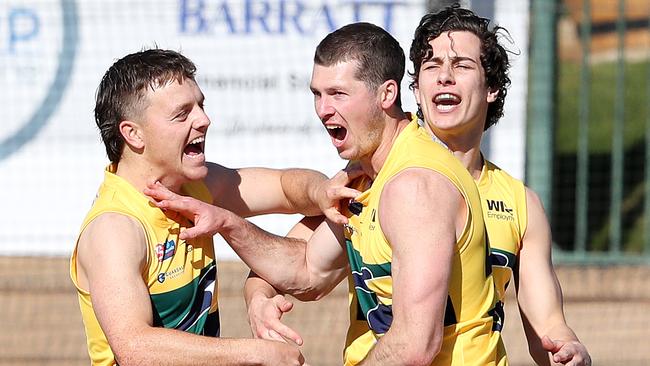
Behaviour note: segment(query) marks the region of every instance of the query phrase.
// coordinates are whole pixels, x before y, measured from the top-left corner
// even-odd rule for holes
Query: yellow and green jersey
[[[430,169],[446,176],[464,197],[468,210],[467,224],[457,242],[454,252],[444,319],[444,336],[441,350],[431,365],[495,365],[501,342],[500,332],[494,330],[494,307],[497,300],[489,259],[489,248],[486,238],[480,200],[476,185],[469,173],[449,151],[432,140],[425,130],[419,127],[416,122],[411,122],[398,136],[384,164],[370,188],[364,191],[357,199],[363,206],[359,213],[350,217],[346,238],[347,251],[351,268],[350,285],[350,322],[344,355],[345,365],[356,365],[364,359],[380,337],[389,330],[392,322],[392,247],[384,236],[379,216],[379,199],[386,183],[405,169],[416,167]],[[366,188],[367,182],[359,181],[354,187],[362,190]]]
[[[514,178],[486,159],[481,174],[477,184],[481,198],[484,219],[491,248],[491,258],[497,293],[500,303],[498,307],[503,318],[502,310],[505,297],[505,292],[517,265],[517,261],[523,237],[527,227],[527,210],[525,186],[521,181]]]
[[[219,336],[220,328],[217,299],[217,267],[212,238],[202,238],[185,241],[178,238],[179,233],[185,228],[190,227],[192,223],[181,217],[169,218],[158,208],[150,204],[148,198],[124,179],[114,174],[115,166],[109,166],[105,172],[105,177],[90,211],[84,220],[81,229],[81,233],[92,220],[104,213],[117,213],[130,217],[139,222],[145,235],[148,252],[145,267],[142,273],[142,280],[148,288],[152,305],[154,326],[176,329],[206,336]],[[95,315],[90,293],[79,287],[77,277],[77,250],[76,245],[70,263],[70,272],[72,280],[76,287],[87,338],[88,351],[93,365],[115,365],[115,357]],[[212,198],[205,184],[201,182],[194,182],[182,186],[183,194],[191,196],[206,202],[212,203]],[[110,243],[105,243],[106,250],[112,250]]]

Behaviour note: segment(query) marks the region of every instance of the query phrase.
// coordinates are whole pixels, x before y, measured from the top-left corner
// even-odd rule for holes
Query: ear
[[[383,109],[388,109],[395,105],[399,96],[399,86],[395,80],[386,80],[380,87],[380,102]]]
[[[492,102],[496,101],[497,98],[499,94],[499,90],[497,88],[496,90],[488,89],[487,100],[488,103],[492,103]]]
[[[141,128],[137,123],[129,120],[125,120],[120,122],[119,126],[119,130],[125,141],[129,145],[137,149],[142,149],[144,146],[144,141]]]
[[[412,91],[416,101],[416,103],[419,107],[420,103],[420,99],[419,88],[417,83],[416,83],[414,84],[413,85],[413,89]]]

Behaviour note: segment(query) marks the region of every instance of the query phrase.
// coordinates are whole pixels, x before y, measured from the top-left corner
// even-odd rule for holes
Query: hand
[[[357,190],[347,187],[353,180],[363,175],[364,173],[359,164],[355,164],[347,167],[339,172],[333,177],[325,181],[318,187],[316,195],[319,207],[325,216],[331,221],[338,224],[346,224],[348,221],[347,217],[341,214],[341,201],[348,202],[348,200],[356,197],[361,193]]]
[[[254,338],[259,338],[284,342],[288,339],[297,345],[302,345],[303,341],[299,334],[292,329],[281,322],[280,320],[284,313],[288,312],[293,308],[293,304],[282,295],[277,295],[272,298],[268,298],[262,294],[256,294],[250,301],[248,309],[249,321]]]
[[[223,229],[229,217],[234,214],[229,211],[191,197],[179,195],[169,190],[159,182],[148,183],[148,188],[145,188],[144,194],[152,198],[152,203],[164,211],[170,210],[179,213],[188,219],[193,222],[194,226],[184,230],[179,234],[179,238],[185,240],[191,239],[202,236],[212,236]]]
[[[262,364],[271,366],[282,365],[306,365],[303,356],[298,348],[287,343],[274,341],[266,341],[265,339],[264,343],[266,347],[262,347],[258,348],[260,352],[259,356],[262,358]]]
[[[543,348],[552,354],[552,358],[554,362],[570,366],[591,366],[591,359],[585,346],[581,343],[577,341],[572,341],[552,340],[547,336],[542,337],[542,344]]]

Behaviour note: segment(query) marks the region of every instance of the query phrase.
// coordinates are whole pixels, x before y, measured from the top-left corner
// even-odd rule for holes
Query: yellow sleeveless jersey
[[[146,266],[142,274],[142,279],[148,288],[152,305],[154,326],[176,329],[208,336],[218,336],[220,328],[216,292],[216,262],[212,238],[194,239],[188,242],[179,239],[178,235],[182,229],[192,225],[189,221],[182,219],[171,220],[159,209],[150,205],[148,198],[119,176],[115,175],[113,165],[106,169],[104,181],[100,187],[92,207],[83,222],[81,232],[85,229],[90,222],[101,214],[110,212],[126,215],[138,221],[141,225],[147,241],[148,251]],[[79,302],[86,333],[88,351],[93,365],[115,365],[116,361],[105,336],[95,316],[90,294],[78,285],[76,268],[77,250],[76,245],[70,263],[70,274],[77,290]],[[193,182],[183,186],[183,193],[210,203],[212,199],[207,187],[201,182]],[[106,243],[106,248],[110,251],[110,243]]]
[[[479,195],[474,180],[457,159],[447,149],[432,141],[426,131],[418,126],[416,122],[411,122],[398,136],[381,170],[370,188],[357,198],[363,205],[361,212],[350,217],[346,238],[347,250],[351,268],[350,286],[351,294],[350,312],[351,316],[344,355],[345,365],[356,365],[364,359],[381,336],[389,330],[392,320],[392,282],[391,273],[392,247],[385,239],[378,217],[379,198],[386,183],[397,174],[408,168],[417,167],[430,169],[445,175],[458,189],[465,199],[468,209],[467,223],[455,249],[444,321],[444,336],[441,350],[431,365],[495,365],[501,340],[500,332],[493,331],[493,313],[496,297],[489,259]],[[360,181],[356,188],[363,189],[365,183]]]
[[[514,178],[486,159],[481,174],[477,184],[483,207],[483,214],[491,249],[491,259],[493,267],[493,274],[496,286],[499,303],[497,309],[501,319],[503,319],[503,303],[505,299],[505,292],[515,270],[523,236],[527,227],[527,211],[525,185],[520,181]]]

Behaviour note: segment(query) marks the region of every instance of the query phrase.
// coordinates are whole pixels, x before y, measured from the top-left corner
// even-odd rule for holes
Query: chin
[[[190,181],[195,181],[205,179],[208,173],[208,169],[207,166],[204,166],[200,168],[195,168],[188,172],[186,172],[185,177]]]
[[[339,151],[338,150],[338,154],[341,159],[348,160],[354,160],[355,158],[354,154],[349,151],[343,150]]]

